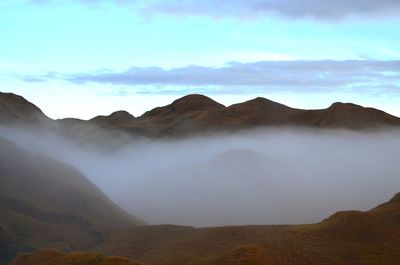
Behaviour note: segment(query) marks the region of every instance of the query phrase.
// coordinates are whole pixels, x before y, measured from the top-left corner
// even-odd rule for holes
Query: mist
[[[31,151],[48,155],[76,167],[94,183],[119,206],[150,224],[169,224],[199,226],[251,225],[256,224],[297,224],[318,222],[337,211],[353,209],[358,210],[367,210],[387,200],[400,190],[400,132],[391,130],[368,133],[340,130],[266,129],[213,136],[163,140],[137,139],[126,142],[123,148],[111,151],[93,146],[78,145],[74,140],[49,131],[25,130],[11,128],[1,128],[0,135]]]

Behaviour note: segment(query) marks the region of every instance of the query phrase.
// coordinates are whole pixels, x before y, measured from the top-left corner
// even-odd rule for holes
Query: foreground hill
[[[400,195],[398,194],[390,201],[366,212],[356,211],[338,212],[320,223],[310,225],[284,226],[243,226],[194,229],[189,227],[165,226],[150,226],[127,230],[115,234],[97,250],[110,254],[125,256],[149,265],[159,265],[163,264],[178,265],[190,264],[195,265],[273,265],[277,264],[292,265],[375,265],[379,264],[392,265],[400,264]]]
[[[335,103],[326,109],[312,110],[295,109],[264,98],[258,98],[226,107],[206,96],[194,94],[182,97],[168,105],[150,110],[139,117],[135,117],[125,111],[117,111],[108,116],[98,116],[90,120],[82,120],[69,118],[55,121],[48,118],[38,107],[19,96],[9,93],[0,93],[0,124],[26,125],[39,124],[53,129],[65,135],[79,139],[83,142],[96,141],[100,142],[106,138],[116,138],[126,136],[162,137],[181,136],[203,133],[231,131],[274,126],[296,126],[316,128],[337,128],[362,130],[379,128],[383,126],[400,126],[400,119],[377,109],[367,108],[349,103]]]
[[[31,153],[20,148],[16,144],[0,138],[0,264],[13,257],[18,252],[46,247],[54,247],[65,250],[88,249],[102,242],[105,232],[116,227],[128,227],[140,223],[140,222],[123,211],[112,202],[95,186],[74,168],[70,166],[40,154]]]
[[[367,212],[355,211],[338,212],[318,224],[290,226],[286,225],[276,226],[242,226],[207,228],[196,229],[191,227],[173,226],[169,225],[136,227],[113,231],[104,243],[93,250],[111,255],[123,256],[147,265],[291,265],[393,265],[400,264],[400,194],[397,194],[393,199]],[[55,251],[40,251],[28,255],[23,253],[11,265],[43,265],[45,261],[59,260],[59,265],[69,265],[69,258],[65,259],[65,255]],[[75,258],[75,264],[86,265],[98,264],[86,258],[79,259]],[[97,254],[79,254],[85,257],[93,257]],[[77,254],[67,255],[73,257]]]

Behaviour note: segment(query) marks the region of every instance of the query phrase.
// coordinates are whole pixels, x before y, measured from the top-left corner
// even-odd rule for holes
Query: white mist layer
[[[180,140],[140,140],[129,143],[123,150],[109,153],[91,148],[82,149],[65,139],[50,133],[36,133],[2,128],[1,135],[32,151],[43,153],[75,166],[106,193],[109,197],[122,207],[150,224],[167,224],[202,226],[242,225],[261,224],[294,224],[318,222],[337,211],[350,209],[367,210],[388,199],[400,190],[400,132],[361,133],[345,131],[308,131],[296,129],[278,130],[264,130],[206,138],[199,137]]]

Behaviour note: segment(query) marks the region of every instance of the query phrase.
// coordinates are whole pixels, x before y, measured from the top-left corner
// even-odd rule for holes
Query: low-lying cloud
[[[366,133],[343,131],[309,131],[297,129],[262,130],[243,133],[222,135],[206,138],[198,137],[179,140],[134,140],[127,142],[124,149],[112,152],[107,152],[75,145],[69,140],[51,133],[37,133],[25,131],[1,129],[1,135],[15,142],[27,149],[46,154],[75,166],[96,184],[117,203],[133,214],[152,224],[168,223],[184,225],[209,226],[255,224],[289,224],[317,222],[337,211],[350,209],[367,210],[387,200],[400,190],[399,176],[400,168],[398,161],[400,146],[400,137],[398,131]]]
[[[125,71],[117,72],[110,70],[102,70],[85,73],[51,73],[41,76],[21,76],[20,78],[27,82],[43,82],[51,80],[61,80],[77,84],[95,83],[130,87],[140,93],[157,93],[170,92],[172,87],[175,92],[199,89],[209,93],[250,93],[273,92],[332,92],[382,93],[387,92],[398,93],[400,89],[400,61],[349,60],[343,61],[321,60],[323,61],[264,61],[252,63],[243,63],[233,62],[220,67],[189,66],[185,67],[168,69],[157,67],[133,67]]]

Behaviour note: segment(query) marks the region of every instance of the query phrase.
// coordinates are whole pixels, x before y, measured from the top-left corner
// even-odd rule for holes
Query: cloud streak
[[[91,83],[131,87],[142,93],[164,93],[188,90],[195,91],[201,88],[201,92],[216,93],[283,92],[330,92],[334,91],[368,93],[378,93],[385,92],[400,93],[400,61],[367,61],[359,60],[337,61],[325,60],[321,61],[264,61],[252,63],[241,63],[233,62],[220,67],[189,66],[185,67],[168,69],[157,67],[133,67],[125,71],[117,72],[109,70],[102,70],[86,73],[52,73],[42,76],[20,76],[22,80],[28,82],[43,82],[53,80],[61,80],[77,84],[86,84]]]
[[[190,0],[180,1],[162,0],[145,7],[151,13],[162,13],[176,15],[196,15],[217,17],[228,16],[243,18],[247,19],[256,17],[272,15],[278,15],[291,18],[303,18],[307,17],[324,20],[341,19],[352,15],[371,16],[393,14],[398,14],[400,10],[400,2],[395,0],[385,0],[381,1],[369,0],[343,0],[331,1],[307,0],[235,0],[221,1],[217,0],[203,1]]]
[[[142,14],[149,15],[165,14],[175,16],[203,16],[219,18],[222,17],[234,17],[242,19],[252,19],[267,16],[276,15],[294,19],[311,18],[319,20],[337,20],[352,16],[360,16],[369,17],[393,15],[398,15],[400,12],[400,2],[396,0],[341,0],[331,1],[309,0],[228,0],[224,1],[216,0],[203,1],[195,0],[184,0],[180,1],[168,0],[154,0],[150,1],[138,0],[75,0],[87,5],[107,3],[113,3],[121,5],[129,5],[138,9]],[[58,3],[63,1],[57,0],[32,0],[29,2],[42,4],[47,3]]]

